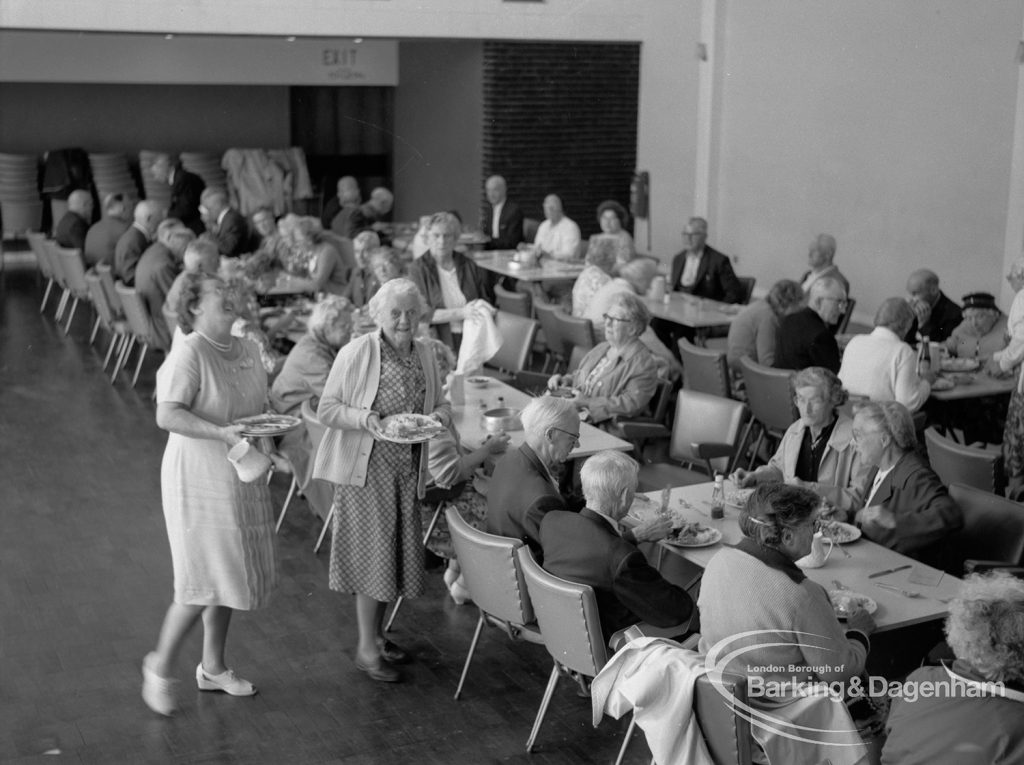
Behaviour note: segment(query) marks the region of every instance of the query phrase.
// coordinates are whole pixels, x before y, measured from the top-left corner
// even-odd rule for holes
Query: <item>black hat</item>
[[[988,293],[982,292],[976,292],[965,295],[963,299],[963,309],[971,308],[999,310],[996,304],[994,296]]]

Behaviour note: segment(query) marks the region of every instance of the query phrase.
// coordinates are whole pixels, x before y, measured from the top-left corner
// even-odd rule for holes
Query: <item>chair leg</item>
[[[560,673],[558,664],[555,663],[552,670],[541,704],[527,743],[527,753],[532,753],[534,744],[559,678]]]
[[[289,491],[288,492],[275,527],[275,533],[279,533],[284,518],[294,494],[298,487],[297,478],[293,475]]]
[[[123,343],[111,380],[112,384],[115,380],[120,371],[126,366],[136,342],[135,335],[126,336],[126,342]]]
[[[40,306],[39,313],[41,314],[44,312],[46,304],[51,293],[54,282],[52,278],[48,280],[46,288]]]
[[[70,295],[70,290],[64,289],[55,314],[55,320],[59,322],[62,318],[65,309]]]
[[[631,718],[630,723],[625,734],[621,747],[614,765],[621,765],[628,747],[633,735],[636,725],[636,719],[635,714]]]
[[[111,333],[110,340],[102,369],[105,371],[110,360],[115,346],[120,336],[115,333]]]
[[[132,379],[131,386],[134,388],[138,379],[142,364],[148,350],[148,343],[143,342],[142,348],[137,363],[133,378]]]
[[[94,344],[101,322],[101,318],[97,314],[90,337],[89,342],[90,346]]]
[[[454,695],[454,700],[458,700],[460,696],[469,668],[476,647],[485,621],[484,612],[481,610],[477,625],[471,642],[457,688]]]
[[[753,469],[758,456],[760,452],[760,448],[765,436],[765,431],[763,427],[759,431],[758,437],[754,445],[748,465],[748,469]]]
[[[398,612],[401,607],[404,600],[404,596],[399,596],[396,600],[388,618],[388,619],[383,628],[383,632],[389,632]]]
[[[64,334],[67,335],[69,331],[72,322],[79,302],[79,297],[75,296],[70,310],[67,322],[64,328]]]
[[[443,501],[439,502],[425,533],[422,542],[425,547],[439,519],[441,513],[446,503]],[[399,596],[396,600],[386,623],[383,628],[384,632],[389,632],[400,608],[404,600],[403,596]]]
[[[314,548],[314,554],[317,554],[331,525],[335,511],[333,504],[325,520],[324,525]]]

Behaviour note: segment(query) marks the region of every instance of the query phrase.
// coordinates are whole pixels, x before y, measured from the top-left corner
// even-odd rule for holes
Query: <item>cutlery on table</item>
[[[867,578],[874,578],[908,569],[913,568],[913,564],[907,564],[884,570],[869,574]]]
[[[678,502],[681,507],[687,510],[691,510],[696,512],[704,516],[704,517],[711,518],[710,514],[700,509],[684,499],[680,498]],[[710,505],[710,503],[705,502],[704,504]]]
[[[913,598],[920,598],[924,597],[920,592],[907,590],[895,586],[882,583],[876,583],[877,588],[878,587],[896,592],[906,597]]]

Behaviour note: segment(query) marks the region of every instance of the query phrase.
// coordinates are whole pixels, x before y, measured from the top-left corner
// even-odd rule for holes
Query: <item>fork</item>
[[[891,585],[880,583],[876,583],[876,586],[885,589],[893,591],[910,598],[920,598],[924,597],[920,592],[907,590]]]

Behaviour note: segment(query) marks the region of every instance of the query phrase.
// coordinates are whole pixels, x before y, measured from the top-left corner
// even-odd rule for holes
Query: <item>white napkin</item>
[[[500,349],[503,339],[494,321],[496,309],[484,300],[472,300],[466,307],[462,340],[456,370],[456,374],[468,374],[476,371]]]

